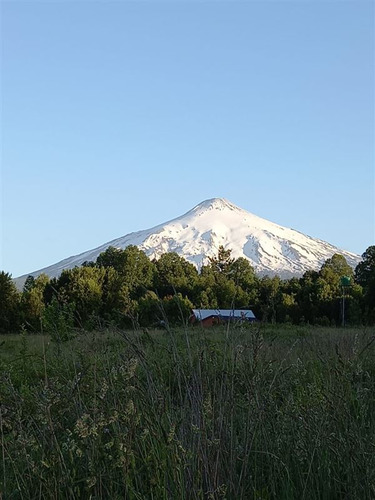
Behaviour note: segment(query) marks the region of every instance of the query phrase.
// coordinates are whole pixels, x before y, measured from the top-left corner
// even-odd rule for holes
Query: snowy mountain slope
[[[99,254],[110,246],[124,248],[130,245],[136,245],[151,258],[158,258],[165,252],[176,252],[198,267],[207,262],[209,256],[216,255],[220,245],[232,250],[232,258],[245,257],[259,274],[277,274],[283,277],[299,276],[309,269],[319,269],[323,262],[335,253],[343,254],[350,265],[354,268],[361,259],[358,255],[337,248],[324,241],[307,236],[295,230],[286,228],[261,218],[248,212],[221,198],[214,198],[202,202],[185,214],[172,220],[149,229],[131,233],[102,245],[94,249],[66,259],[43,269],[30,273],[34,276],[44,273],[52,277],[58,276],[62,270],[81,265],[84,261],[95,261]],[[22,287],[27,275],[15,279],[18,286]]]

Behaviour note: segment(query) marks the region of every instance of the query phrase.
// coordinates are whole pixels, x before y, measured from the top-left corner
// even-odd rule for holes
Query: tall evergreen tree
[[[374,323],[375,321],[375,245],[374,245],[367,248],[367,249],[362,255],[362,261],[357,266],[355,270],[355,279],[358,284],[362,286],[365,309],[366,316],[369,322]]]
[[[2,271],[0,273],[0,331],[5,333],[16,332],[20,325],[19,305],[20,301],[20,293],[18,292],[10,274]]]
[[[212,257],[208,257],[209,264],[214,273],[218,273],[226,275],[230,270],[234,260],[231,256],[231,249],[225,249],[223,245],[219,245],[217,256]]]

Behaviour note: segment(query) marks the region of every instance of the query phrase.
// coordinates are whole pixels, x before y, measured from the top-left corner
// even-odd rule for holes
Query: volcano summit
[[[220,245],[232,250],[232,258],[245,257],[259,275],[278,275],[283,278],[302,275],[306,270],[316,270],[335,253],[343,254],[350,266],[355,267],[360,260],[360,256],[340,249],[328,243],[261,218],[241,208],[222,198],[213,198],[202,202],[183,215],[152,228],[131,233],[102,245],[96,248],[71,257],[43,269],[29,273],[34,276],[44,273],[51,277],[57,277],[63,270],[79,266],[86,261],[95,261],[99,254],[111,246],[122,249],[130,245],[135,245],[145,252],[151,259],[160,257],[163,253],[175,252],[198,267],[207,262],[209,256],[215,256]],[[18,286],[22,285],[28,275],[24,275],[15,280]]]

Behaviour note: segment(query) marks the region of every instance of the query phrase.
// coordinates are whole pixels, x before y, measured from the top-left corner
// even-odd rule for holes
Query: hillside
[[[279,275],[284,278],[301,275],[308,269],[319,269],[323,262],[335,253],[341,253],[354,268],[361,259],[358,255],[340,249],[322,240],[308,236],[296,230],[284,227],[259,217],[221,198],[214,198],[202,202],[183,215],[149,229],[131,233],[106,243],[96,248],[68,258],[50,266],[27,274],[15,279],[17,285],[21,288],[28,274],[36,276],[43,273],[55,278],[65,269],[69,269],[80,265],[86,261],[95,261],[99,254],[110,246],[124,248],[130,245],[136,245],[146,253],[151,259],[156,258],[167,252],[176,252],[198,267],[207,262],[207,258],[216,254],[220,245],[231,249],[233,258],[243,257],[247,258],[258,274]]]

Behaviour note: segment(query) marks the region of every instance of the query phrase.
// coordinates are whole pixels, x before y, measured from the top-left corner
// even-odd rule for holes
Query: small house
[[[236,323],[245,322],[251,322],[256,321],[255,316],[251,310],[227,309],[193,309],[192,312],[191,322],[200,322],[202,326],[207,327],[219,324],[230,322]]]

